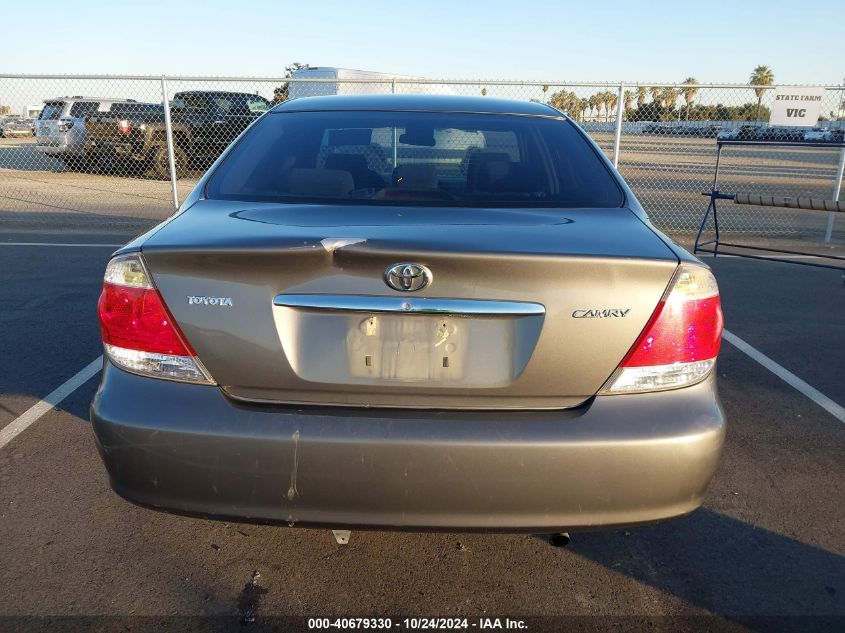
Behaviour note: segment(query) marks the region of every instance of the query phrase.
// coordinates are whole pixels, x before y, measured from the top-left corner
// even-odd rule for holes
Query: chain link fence
[[[372,80],[257,78],[38,76],[0,75],[0,221],[22,228],[129,233],[144,230],[171,214],[211,163],[242,130],[276,102],[313,95],[338,94],[413,93],[482,96],[549,103],[572,117],[616,164],[657,226],[676,237],[696,231],[707,201],[700,195],[712,185],[718,137],[796,141],[788,146],[734,147],[723,150],[720,174],[720,190],[831,199],[841,178],[842,153],[839,148],[845,128],[845,86],[827,87],[821,109],[823,119],[815,131],[786,132],[766,125],[775,86],[648,84],[421,80],[404,78]],[[758,208],[731,210],[722,217],[722,230],[755,235],[801,235],[822,241],[828,221],[826,214]],[[367,170],[378,166],[379,154],[367,154]],[[844,241],[842,220],[832,233],[834,241]],[[477,149],[471,139],[457,143],[467,152]]]

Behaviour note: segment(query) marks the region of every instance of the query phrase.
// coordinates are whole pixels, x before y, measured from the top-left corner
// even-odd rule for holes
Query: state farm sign
[[[817,125],[825,89],[821,87],[800,87],[780,86],[776,88],[769,121],[770,125],[785,126],[806,126],[811,127]]]

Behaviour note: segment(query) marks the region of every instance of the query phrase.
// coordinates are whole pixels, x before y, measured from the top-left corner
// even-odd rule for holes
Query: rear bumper
[[[37,150],[49,156],[66,157],[79,157],[84,156],[85,152],[84,147],[80,146],[63,143],[59,144],[42,144],[41,142],[37,142],[36,146]]]
[[[136,152],[136,146],[130,142],[126,142],[97,139],[95,140],[89,140],[86,144],[86,152],[93,153],[108,154],[123,158],[130,158],[143,159],[142,155]]]
[[[549,531],[649,523],[685,514],[698,507],[717,465],[724,438],[724,418],[715,391],[713,377],[696,386],[663,393],[598,397],[576,410],[537,412],[459,412],[328,409],[243,405],[230,401],[217,387],[197,386],[138,377],[107,364],[90,412],[97,443],[115,491],[130,501],[163,510],[241,520],[330,526]]]

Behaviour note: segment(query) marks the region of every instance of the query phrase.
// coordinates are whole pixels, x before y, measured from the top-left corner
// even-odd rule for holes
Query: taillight
[[[160,293],[154,286],[139,254],[131,254],[113,258],[107,266],[104,278],[103,289],[98,302],[98,310],[102,338],[107,355],[114,365],[131,372],[161,378],[208,384],[214,383],[173,319]]]
[[[129,135],[132,131],[132,126],[131,121],[126,119],[118,120],[118,130],[121,135]]]
[[[636,343],[627,354],[600,393],[609,394],[656,391],[686,386],[703,380],[713,368],[719,351],[723,326],[723,319],[717,283],[712,273],[705,267],[685,264],[678,269],[668,290],[658,305]]]
[[[74,121],[67,119],[61,119],[59,123],[58,128],[60,132],[66,132],[74,127]]]

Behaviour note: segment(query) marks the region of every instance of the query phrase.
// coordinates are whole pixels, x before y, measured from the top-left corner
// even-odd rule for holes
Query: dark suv
[[[171,118],[174,146],[174,160],[177,177],[182,178],[192,164],[209,165],[255,119],[269,109],[271,103],[263,97],[249,93],[206,91],[187,91],[175,94],[171,106]],[[110,111],[93,113],[85,120],[88,133],[86,150],[101,159],[116,161],[133,172],[142,173],[149,169],[159,178],[166,179],[170,177],[166,139],[164,108],[156,104],[125,104]]]

